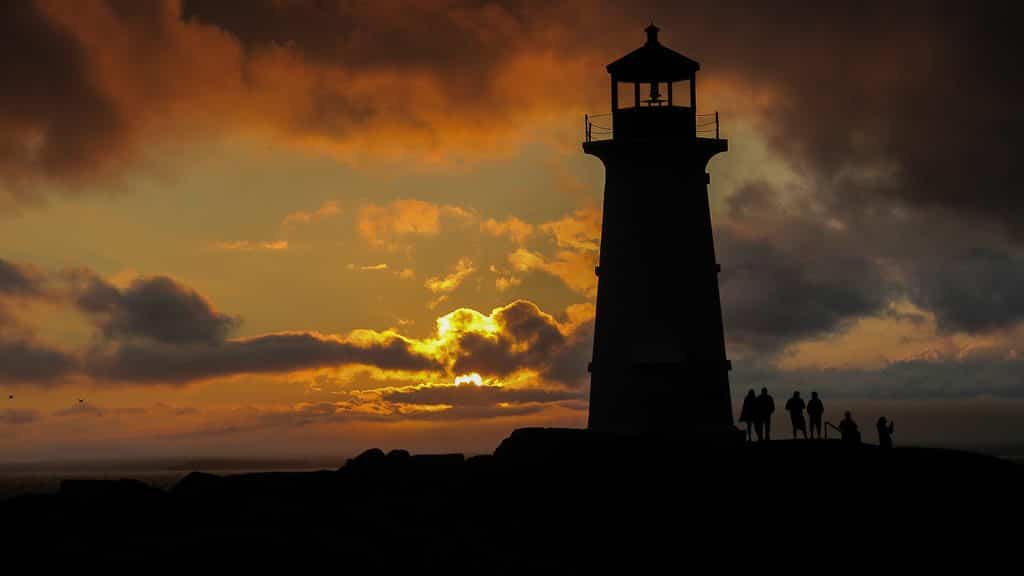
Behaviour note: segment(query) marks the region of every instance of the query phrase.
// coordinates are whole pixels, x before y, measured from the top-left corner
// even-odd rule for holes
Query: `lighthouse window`
[[[637,106],[635,99],[634,85],[631,83],[618,82],[616,85],[618,96],[618,104],[619,108],[629,108]]]
[[[690,98],[690,85],[689,81],[682,81],[680,82],[672,82],[672,88],[673,94],[672,98],[673,106],[684,107],[691,107]]]

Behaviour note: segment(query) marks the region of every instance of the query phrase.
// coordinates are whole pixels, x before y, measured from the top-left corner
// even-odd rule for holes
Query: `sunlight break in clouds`
[[[483,380],[480,374],[474,372],[466,375],[458,376],[454,379],[454,385],[459,386],[462,384],[472,384],[476,386],[483,386]]]

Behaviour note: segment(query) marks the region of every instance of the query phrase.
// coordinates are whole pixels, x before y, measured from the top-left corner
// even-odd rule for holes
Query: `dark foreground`
[[[964,452],[908,448],[883,451],[873,446],[846,446],[834,441],[783,441],[723,451],[643,444],[572,430],[517,430],[491,455],[466,459],[459,455],[412,456],[404,452],[367,451],[335,471],[253,474],[222,476],[193,473],[165,492],[136,481],[65,481],[56,495],[22,496],[0,504],[6,558],[42,544],[60,554],[115,561],[137,556],[164,567],[226,560],[237,567],[284,559],[288,564],[360,573],[370,566],[383,573],[422,567],[487,573],[577,571],[585,567],[628,567],[631,574],[695,569],[711,561],[731,572],[781,562],[808,567],[818,555],[832,560],[837,568],[890,562],[900,557],[921,561],[991,549],[1016,538],[1022,513],[1021,469],[1010,461]]]

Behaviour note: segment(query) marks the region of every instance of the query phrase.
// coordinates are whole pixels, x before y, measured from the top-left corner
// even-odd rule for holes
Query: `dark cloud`
[[[923,256],[908,264],[912,273],[908,275],[911,298],[920,306],[935,313],[939,328],[948,331],[981,332],[1010,327],[1024,320],[1024,255],[1021,251],[987,246],[958,246],[937,255]]]
[[[724,263],[721,278],[721,293],[729,340],[756,348],[771,349],[795,340],[816,336],[836,330],[846,321],[877,314],[888,305],[888,292],[879,272],[867,259],[828,253],[810,254],[795,254],[786,252],[766,241],[745,239],[722,233],[719,238]]]
[[[441,369],[435,360],[416,353],[407,341],[397,338],[384,339],[370,344],[359,344],[332,337],[309,333],[283,333],[238,340],[184,344],[168,344],[156,342],[119,344],[112,350],[95,350],[86,357],[86,371],[94,378],[107,381],[144,383],[151,382],[183,383],[191,381],[240,374],[277,373],[322,367],[362,364],[388,370],[420,371]]]
[[[0,3],[0,51],[4,74],[0,98],[0,169],[9,176],[24,176],[40,172],[61,176],[90,170],[95,159],[112,146],[119,122],[117,113],[112,103],[95,84],[92,69],[83,47],[71,34],[50,20],[32,0]],[[26,194],[15,185],[11,192],[16,198]]]
[[[279,1],[259,0],[248,3],[244,9],[214,0],[185,0],[181,17],[225,29],[251,50],[277,46],[291,46],[313,62],[364,72],[385,69],[408,72],[431,72],[453,80],[460,89],[473,86],[486,91],[491,77],[500,63],[516,54],[532,42],[550,42],[556,38],[540,38],[541,33],[560,22],[554,18],[584,11],[574,9],[573,3],[508,0],[482,3],[476,0],[457,0],[453,2],[326,2],[318,0]],[[482,97],[481,93],[463,92],[470,100]],[[559,46],[569,50],[572,45],[565,43]]]
[[[934,316],[942,332],[982,333],[1010,328],[1024,320],[1024,253],[993,230],[943,212],[909,211],[900,199],[850,204],[844,198],[826,193],[815,195],[810,205],[763,183],[752,183],[731,195],[726,206],[730,223],[717,228],[717,248],[723,267],[721,278],[723,309],[730,341],[764,351],[777,350],[794,341],[840,331],[848,322],[865,317],[902,315],[904,320],[923,321],[921,313],[909,318],[889,306],[903,298]]]
[[[737,193],[730,208],[737,219],[744,220],[754,216],[770,221],[765,226],[771,229],[771,235],[746,236],[740,229],[722,226],[717,233],[717,248],[722,267],[720,279],[721,298],[728,337],[733,343],[761,351],[774,351],[793,341],[816,336],[840,329],[846,321],[882,313],[898,290],[859,238],[847,230],[829,228],[825,222],[794,214],[783,215],[776,211],[777,192],[764,184],[746,186]]]
[[[79,367],[78,358],[65,352],[26,340],[0,339],[0,383],[51,385],[60,383],[60,379],[74,375]]]
[[[0,296],[41,296],[44,292],[42,276],[27,267],[17,265],[0,257]]]
[[[140,337],[166,343],[221,342],[239,322],[236,318],[217,312],[205,298],[195,291],[167,277],[161,276],[138,279],[127,288],[120,289],[92,274],[79,274],[76,291],[76,304],[84,311],[96,318],[105,336],[112,339]]]

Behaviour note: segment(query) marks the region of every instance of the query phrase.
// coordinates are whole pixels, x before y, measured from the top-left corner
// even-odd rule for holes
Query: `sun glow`
[[[483,380],[480,374],[474,372],[469,374],[456,377],[454,381],[454,385],[458,386],[462,384],[466,384],[471,383],[476,386],[483,386]]]

